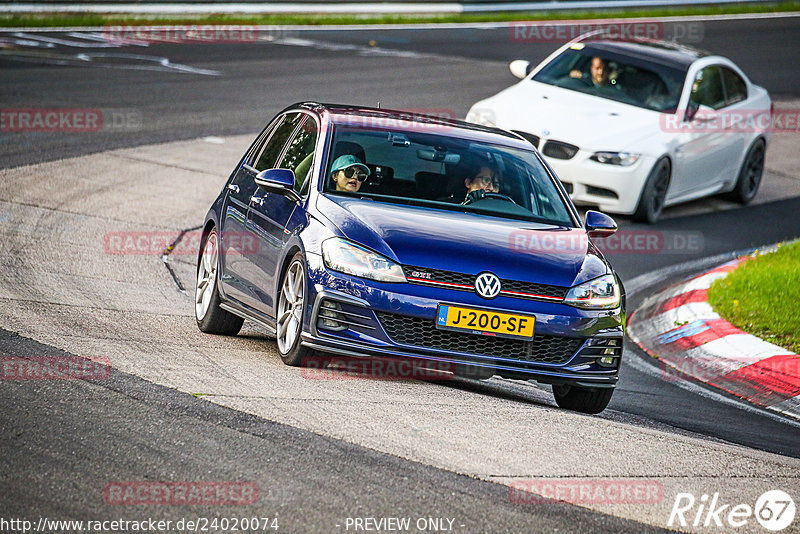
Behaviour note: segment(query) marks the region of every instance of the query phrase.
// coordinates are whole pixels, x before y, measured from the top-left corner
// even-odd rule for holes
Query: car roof
[[[284,111],[300,108],[315,112],[321,115],[326,114],[334,125],[362,126],[366,128],[383,128],[402,131],[449,135],[470,140],[510,146],[526,149],[532,149],[530,143],[511,132],[504,130],[428,114],[421,111],[401,110],[337,104],[310,102],[301,102],[288,107]],[[452,110],[439,110],[450,114]]]
[[[713,55],[697,48],[672,42],[649,40],[620,41],[596,39],[588,39],[581,42],[585,49],[610,52],[635,58],[644,61],[657,63],[682,70],[687,70],[692,63],[701,58]]]

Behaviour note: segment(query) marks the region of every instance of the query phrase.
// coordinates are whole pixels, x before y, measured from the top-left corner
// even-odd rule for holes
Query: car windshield
[[[419,205],[433,208],[478,213],[500,217],[534,221],[569,227],[576,226],[568,207],[554,182],[533,150],[518,149],[445,135],[387,129],[377,129],[339,125],[335,127],[332,154],[326,168],[324,192],[365,197],[378,201]],[[453,129],[449,126],[427,126],[431,129]]]
[[[660,112],[674,112],[677,108],[686,74],[683,70],[653,62],[648,62],[609,51],[596,49],[578,44],[562,53],[545,66],[532,79],[536,81]]]

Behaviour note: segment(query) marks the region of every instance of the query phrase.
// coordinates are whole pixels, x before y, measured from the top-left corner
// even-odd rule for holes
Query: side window
[[[279,117],[267,126],[253,143],[246,155],[245,163],[252,165],[256,155],[261,152],[266,142],[283,119],[283,117]]]
[[[747,89],[745,81],[734,71],[726,67],[721,67],[726,96],[726,105],[731,105],[747,99]]]
[[[691,96],[691,103],[702,105],[716,110],[726,106],[725,101],[720,70],[719,66],[711,66],[703,69],[698,73],[693,84]]]
[[[308,182],[312,173],[312,166],[318,131],[316,123],[310,116],[306,116],[305,120],[295,136],[290,142],[284,155],[277,167],[292,170],[295,174],[295,189],[300,195],[305,195],[308,190]]]
[[[289,137],[294,131],[304,114],[298,112],[287,114],[283,120],[277,127],[264,146],[258,156],[254,158],[255,162],[252,165],[256,170],[261,171],[275,167],[275,162],[282,151]]]

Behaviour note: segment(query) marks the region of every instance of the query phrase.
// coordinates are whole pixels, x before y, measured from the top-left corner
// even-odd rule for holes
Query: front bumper
[[[310,284],[308,297],[314,306],[308,307],[301,344],[318,352],[358,357],[375,357],[425,360],[441,368],[441,364],[458,364],[493,369],[495,373],[509,378],[530,379],[553,384],[565,383],[596,387],[614,387],[617,381],[622,351],[623,325],[623,309],[595,311],[582,310],[558,303],[534,301],[502,297],[487,301],[473,293],[408,284],[378,283],[326,270],[318,255],[308,254]],[[439,303],[445,303],[536,315],[533,341],[513,340],[440,330],[434,326]]]
[[[636,209],[643,187],[656,160],[648,156],[643,156],[634,164],[626,167],[601,163],[589,159],[594,152],[579,150],[573,158],[566,160],[544,156],[547,162],[551,166],[567,189],[571,189],[570,196],[575,203],[597,205],[601,211],[623,214],[632,214]]]

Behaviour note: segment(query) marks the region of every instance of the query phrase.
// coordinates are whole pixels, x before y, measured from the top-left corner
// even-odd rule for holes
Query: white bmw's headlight
[[[591,309],[599,309],[616,308],[620,302],[620,289],[614,274],[608,274],[573,287],[569,291],[564,300],[565,303],[577,307]]]
[[[634,164],[642,156],[639,154],[627,152],[595,152],[590,158],[591,160],[607,164],[622,166],[629,166]]]
[[[485,108],[471,108],[466,117],[466,122],[492,127],[496,127],[495,116],[494,112],[492,110]]]
[[[395,262],[373,251],[342,238],[335,237],[324,241],[322,245],[322,254],[326,267],[335,271],[382,282],[407,282],[401,266]]]

